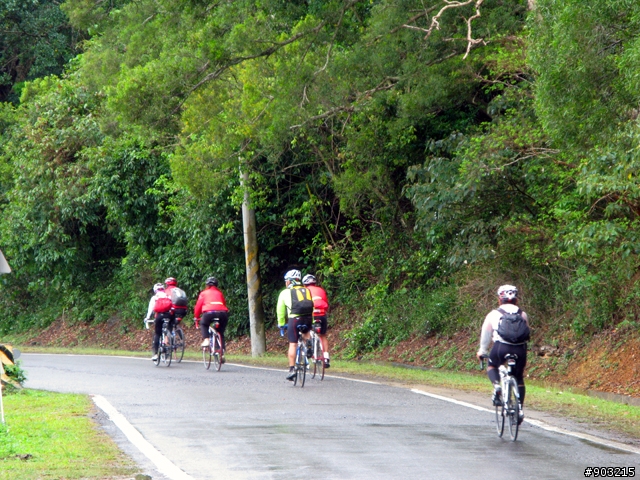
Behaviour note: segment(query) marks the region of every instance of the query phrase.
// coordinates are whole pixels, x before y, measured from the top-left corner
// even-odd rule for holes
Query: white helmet
[[[156,283],[153,288],[154,293],[156,293],[159,291],[164,291],[165,289],[164,285],[161,283]]]
[[[284,280],[287,281],[287,280],[292,281],[300,282],[302,276],[300,271],[295,269],[287,272],[284,277]]]
[[[516,299],[518,294],[518,288],[512,285],[503,285],[498,288],[497,294],[500,300],[509,301]]]
[[[317,280],[315,276],[311,274],[306,274],[302,280],[303,285],[316,284],[317,282]]]

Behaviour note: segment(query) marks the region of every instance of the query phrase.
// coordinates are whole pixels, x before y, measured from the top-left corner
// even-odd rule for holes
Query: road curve
[[[406,478],[435,479],[583,479],[586,467],[637,467],[640,456],[524,424],[517,442],[500,439],[495,433],[493,415],[412,392],[408,389],[328,377],[322,382],[308,378],[304,388],[295,387],[283,378],[286,372],[225,364],[220,372],[206,371],[200,363],[184,362],[167,368],[154,366],[148,359],[94,356],[23,354],[21,363],[28,375],[27,388],[101,395],[112,405],[163,455],[193,479],[402,479]],[[107,421],[106,427],[126,452],[157,480],[163,478]]]

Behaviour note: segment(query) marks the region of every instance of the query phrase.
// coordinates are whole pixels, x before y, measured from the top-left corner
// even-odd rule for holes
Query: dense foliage
[[[3,21],[37,30],[47,20],[50,52],[16,40],[11,43],[17,63],[4,62],[3,81],[20,100],[1,104],[0,244],[15,273],[2,279],[0,331],[44,326],[58,318],[99,321],[115,316],[138,322],[144,312],[149,286],[167,276],[176,276],[190,295],[195,295],[208,274],[219,276],[232,307],[232,332],[243,333],[248,327],[240,205],[244,187],[239,180],[239,170],[249,171],[251,199],[257,215],[261,266],[268,318],[272,321],[274,298],[284,272],[293,266],[318,274],[337,308],[337,316],[356,323],[350,334],[353,356],[412,335],[451,331],[477,322],[499,283],[515,282],[522,287],[525,302],[539,322],[584,333],[621,323],[635,327],[640,306],[636,272],[639,258],[638,115],[640,56],[640,6],[628,0],[493,0],[458,2],[402,0],[261,1],[151,0],[98,2],[67,0],[62,6],[42,0],[34,3],[48,13],[34,16],[29,3],[14,1],[1,12]],[[77,38],[83,37],[82,52],[59,69],[78,49]]]

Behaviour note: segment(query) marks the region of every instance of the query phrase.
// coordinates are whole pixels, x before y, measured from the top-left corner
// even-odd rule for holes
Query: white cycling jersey
[[[498,341],[507,344],[512,344],[506,341],[499,335],[497,331],[502,315],[496,308],[490,312],[486,316],[481,330],[480,345],[478,355],[487,355],[489,351],[489,347],[492,341],[494,342]],[[508,313],[516,313],[520,308],[516,305],[507,303],[501,305],[498,307]],[[525,312],[521,311],[523,317],[528,324],[528,318]]]

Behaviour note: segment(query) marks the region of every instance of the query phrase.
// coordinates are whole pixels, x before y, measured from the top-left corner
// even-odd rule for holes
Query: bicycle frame
[[[324,356],[324,351],[322,345],[322,341],[320,337],[313,327],[311,330],[311,337],[313,353],[312,357],[313,365],[313,369],[312,378],[315,378],[317,372],[320,376],[320,380],[323,380],[325,371]]]
[[[215,368],[218,372],[221,368],[223,351],[222,350],[222,339],[220,334],[217,330],[219,323],[219,318],[214,318],[209,326],[208,332],[209,334],[209,345],[202,348],[204,365],[206,369],[209,369],[212,357],[213,358]],[[206,355],[210,356],[207,361]],[[217,344],[220,348],[215,348]]]
[[[515,441],[517,437],[519,424],[518,421],[519,412],[522,407],[517,383],[513,374],[513,368],[515,367],[517,356],[508,353],[505,358],[505,364],[499,365],[500,380],[502,393],[501,397],[502,409],[502,415],[508,419],[511,439]],[[514,406],[510,401],[512,393],[516,401]]]
[[[295,361],[295,366],[296,376],[293,381],[293,385],[295,386],[299,380],[301,385],[299,386],[304,387],[305,379],[306,375],[306,371],[309,366],[307,355],[307,350],[306,341],[303,336],[300,326],[298,326],[297,333],[298,338],[296,350]]]

